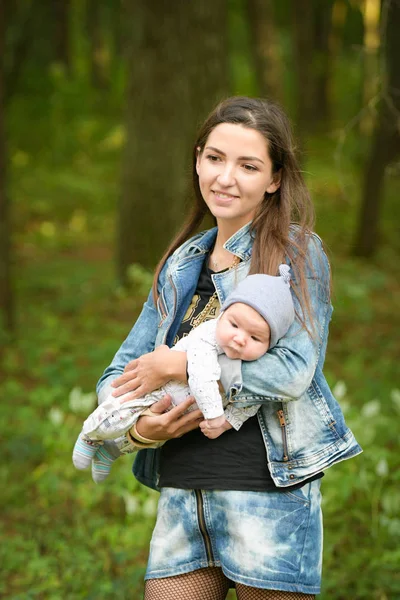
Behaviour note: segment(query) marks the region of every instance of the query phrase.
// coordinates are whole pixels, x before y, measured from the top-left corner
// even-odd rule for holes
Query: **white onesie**
[[[217,357],[224,352],[216,342],[216,328],[219,317],[207,321],[195,328],[185,337],[178,341],[172,350],[187,352],[188,385],[174,380],[169,381],[165,385],[141,398],[121,403],[127,393],[115,399],[112,395],[113,387],[105,400],[85,421],[83,427],[83,434],[93,441],[111,439],[115,439],[125,434],[134,424],[145,409],[159,400],[167,394],[171,395],[173,405],[178,405],[191,395],[195,397],[198,406],[207,420],[223,415],[235,430],[239,430],[242,424],[250,417],[256,414],[260,405],[243,408],[236,408],[227,401],[225,394],[221,395],[218,383],[221,376],[221,369]],[[192,405],[191,410],[195,409],[197,405]]]

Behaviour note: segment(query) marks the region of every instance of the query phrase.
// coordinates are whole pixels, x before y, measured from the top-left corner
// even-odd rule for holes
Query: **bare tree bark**
[[[129,81],[126,112],[127,140],[123,163],[122,190],[119,211],[118,236],[118,278],[125,284],[127,267],[134,262],[152,268],[181,223],[185,209],[185,197],[188,191],[191,148],[197,126],[215,102],[225,95],[227,87],[227,27],[226,0],[192,3],[182,0],[167,3],[162,0],[154,0],[151,4],[146,0],[130,0],[133,41],[129,54]]]
[[[251,32],[251,38],[252,50],[259,88],[261,96],[270,98],[282,103],[284,98],[283,87],[283,67],[279,51],[279,46],[274,15],[274,9],[272,0],[246,0],[247,10]]]
[[[400,154],[400,64],[398,58],[400,54],[400,37],[398,33],[400,29],[400,0],[387,0],[386,26],[383,33],[386,67],[386,83],[383,96],[379,108],[379,115],[373,139],[369,158],[367,162],[364,177],[363,193],[354,252],[357,256],[368,257],[375,253],[378,243],[379,220],[384,194],[384,180],[386,167]]]
[[[6,16],[4,10],[4,5],[0,1],[0,314],[0,326],[4,325],[5,330],[13,333],[15,324],[14,317],[14,308],[12,287],[11,280],[11,241],[10,204],[6,189],[6,154],[5,131],[4,123],[5,103],[4,51],[5,49],[4,44],[6,28]]]

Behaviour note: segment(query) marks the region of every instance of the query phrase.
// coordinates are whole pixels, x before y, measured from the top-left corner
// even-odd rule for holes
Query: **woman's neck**
[[[216,249],[223,249],[224,244],[235,234],[243,227],[249,223],[247,222],[236,223],[231,221],[226,223],[225,221],[219,222],[217,220],[217,224],[218,230],[217,235],[214,247]]]
[[[228,239],[234,235],[238,229],[234,228],[229,228],[225,226],[222,227],[218,224],[218,231],[214,246],[210,254],[209,267],[215,271],[220,271],[233,266],[235,258],[233,254],[224,248],[224,245]]]

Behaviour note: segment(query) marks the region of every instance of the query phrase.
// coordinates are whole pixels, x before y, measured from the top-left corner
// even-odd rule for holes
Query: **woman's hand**
[[[131,361],[127,364],[122,375],[114,380],[111,385],[116,388],[112,396],[118,397],[124,394],[129,394],[124,398],[123,402],[140,398],[160,387],[173,378],[182,381],[186,381],[186,353],[182,352],[173,351],[165,345],[161,345],[152,352],[145,354],[139,358]]]
[[[186,412],[194,402],[194,398],[190,397],[180,404],[167,412],[165,412],[171,404],[170,396],[167,395],[156,403],[152,405],[150,409],[154,416],[141,416],[136,423],[136,429],[139,435],[151,440],[165,440],[180,437],[186,433],[197,428],[204,418],[200,410],[194,410],[187,413]]]

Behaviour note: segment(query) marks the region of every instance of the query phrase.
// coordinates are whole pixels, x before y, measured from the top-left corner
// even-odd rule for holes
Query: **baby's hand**
[[[232,428],[232,425],[226,420],[224,415],[215,419],[204,420],[200,424],[200,428],[203,434],[210,439],[215,439],[223,433],[228,430]],[[218,420],[219,424],[216,423]]]
[[[210,419],[206,419],[205,421],[200,423],[200,428],[203,423],[206,423],[209,428],[211,429],[215,429],[220,427],[225,423],[226,419],[224,413],[220,416],[215,418]]]

